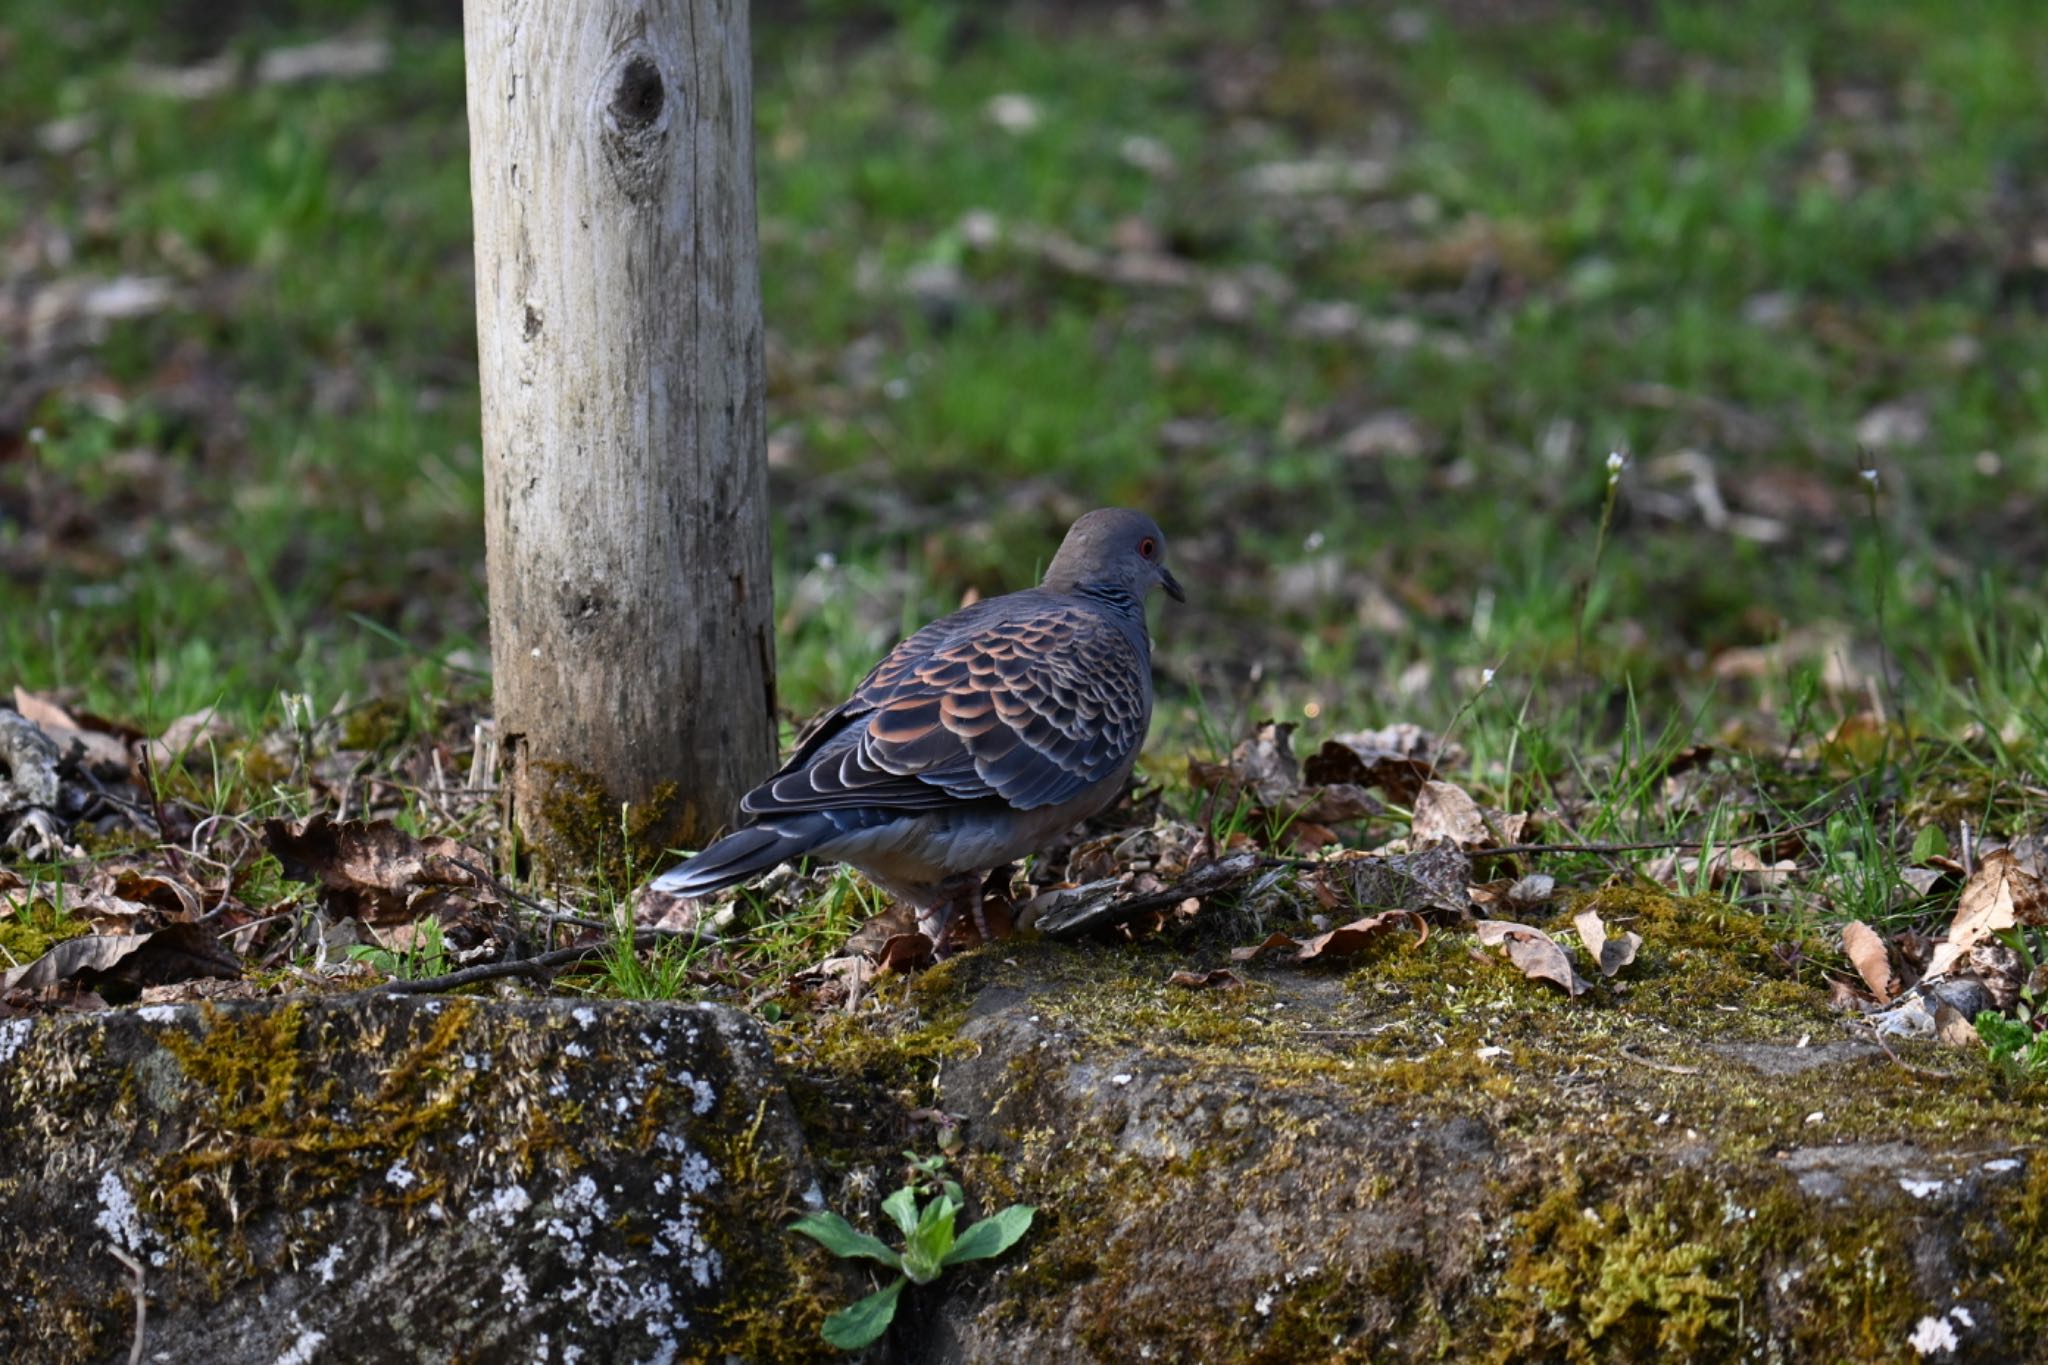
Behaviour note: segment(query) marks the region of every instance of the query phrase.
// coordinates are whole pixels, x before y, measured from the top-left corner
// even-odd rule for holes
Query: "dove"
[[[986,873],[1033,851],[1118,798],[1150,728],[1153,695],[1145,601],[1155,585],[1182,603],[1186,595],[1166,565],[1166,541],[1152,519],[1132,509],[1101,509],[1074,522],[1037,587],[977,602],[915,631],[876,665],[848,699],[816,721],[781,769],[740,801],[746,823],[650,883],[652,890],[695,897],[748,881],[786,861],[805,857],[849,863],[885,892],[917,909],[921,929],[940,944],[952,911],[966,901],[985,941],[982,893]]]

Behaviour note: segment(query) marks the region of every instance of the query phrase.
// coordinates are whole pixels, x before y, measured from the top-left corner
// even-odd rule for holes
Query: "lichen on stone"
[[[0,1075],[0,1128],[22,1140],[47,1125],[50,1170],[0,1174],[0,1197],[24,1218],[0,1229],[0,1270],[25,1293],[0,1305],[0,1339],[50,1346],[56,1358],[103,1356],[133,1323],[122,1269],[98,1248],[108,1237],[150,1256],[151,1342],[166,1350],[228,1361],[286,1356],[319,1336],[317,1358],[386,1358],[395,1349],[441,1359],[451,1352],[621,1359],[716,1360],[763,1340],[764,1300],[822,1303],[843,1292],[838,1267],[816,1263],[781,1228],[812,1181],[783,1099],[747,1027],[699,1007],[524,1005],[376,996],[345,1001],[260,1002],[142,1017],[139,1012],[39,1022]],[[761,1358],[808,1359],[824,1349],[814,1337]],[[547,1094],[560,1079],[593,1102],[563,1104]],[[88,1199],[84,1226],[65,1216],[81,1189]],[[68,1121],[83,1105],[100,1118],[89,1130]],[[633,1121],[620,1123],[612,1100],[624,1099]],[[584,1041],[586,1057],[569,1058],[564,1043]]]

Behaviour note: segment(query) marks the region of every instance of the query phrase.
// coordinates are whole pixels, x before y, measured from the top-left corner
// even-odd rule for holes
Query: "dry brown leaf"
[[[1423,783],[1414,803],[1410,837],[1411,847],[1426,847],[1448,838],[1461,849],[1475,850],[1517,843],[1527,822],[1527,814],[1510,815],[1481,806],[1464,790],[1448,782],[1434,780]]]
[[[1797,862],[1789,859],[1767,865],[1748,844],[1716,850],[1704,863],[1708,888],[1719,889],[1736,877],[1741,878],[1743,889],[1751,894],[1781,888],[1799,869]],[[1701,874],[1702,862],[1700,856],[1666,853],[1644,864],[1640,870],[1646,878],[1667,886],[1674,885],[1682,878],[1688,883],[1696,883]]]
[[[885,944],[895,937],[917,931],[918,917],[914,907],[903,903],[892,903],[889,907],[866,921],[849,936],[843,951],[873,960],[879,958]]]
[[[1510,961],[1530,979],[1550,982],[1564,988],[1568,995],[1575,997],[1590,989],[1590,984],[1577,974],[1567,952],[1544,932],[1531,926],[1510,921],[1480,920],[1472,926],[1480,943],[1490,946],[1503,946]]]
[[[1235,747],[1226,765],[1189,761],[1190,783],[1198,789],[1245,794],[1261,808],[1286,818],[1290,823],[1288,834],[1293,847],[1310,849],[1335,840],[1335,833],[1315,828],[1360,821],[1382,813],[1384,806],[1357,784],[1340,781],[1305,785],[1290,743],[1294,724],[1262,720],[1252,734]]]
[[[218,1000],[257,999],[279,993],[282,988],[275,984],[265,985],[249,979],[195,978],[166,985],[143,987],[135,1003],[145,1005],[193,1003]]]
[[[1019,920],[1049,937],[1069,939],[1113,929],[1128,933],[1144,925],[1144,932],[1153,932],[1164,925],[1164,913],[1177,912],[1190,898],[1202,901],[1237,890],[1258,874],[1266,862],[1254,848],[1213,861],[1198,863],[1174,886],[1146,871],[1076,887],[1044,892],[1018,907]]]
[[[453,948],[458,947],[448,925],[444,926],[433,916],[422,916],[419,920],[384,926],[367,926],[369,935],[376,945],[391,953],[401,954],[429,951],[438,946]],[[465,961],[463,953],[455,953],[456,961]]]
[[[1918,896],[1924,897],[1930,894],[1949,874],[1940,868],[1930,866],[1926,867],[1907,867],[1899,869],[1899,876],[1902,882]]]
[[[1299,766],[1291,750],[1291,736],[1295,725],[1266,719],[1259,722],[1250,736],[1237,744],[1226,764],[1189,763],[1190,782],[1198,789],[1235,788],[1252,796],[1260,806],[1270,809],[1284,809],[1298,803],[1302,788]]]
[[[1246,988],[1247,983],[1242,976],[1228,968],[1216,968],[1205,973],[1188,970],[1178,970],[1169,977],[1167,985],[1191,989],[1215,989],[1234,990]]]
[[[1178,821],[1161,817],[1148,826],[1122,829],[1077,843],[1067,856],[1064,881],[1081,884],[1119,877],[1125,873],[1143,868],[1173,879],[1185,873],[1191,857],[1208,844],[1207,832]]]
[[[109,1002],[98,993],[68,984],[64,984],[35,990],[23,989],[0,991],[0,1019],[27,1013],[77,1012],[92,1013],[103,1012],[110,1008]]]
[[[179,878],[137,869],[124,869],[113,875],[111,893],[125,901],[150,906],[172,919],[196,919],[206,911],[206,896]]]
[[[2048,920],[2048,883],[2023,868],[2009,850],[1998,849],[1984,855],[1976,872],[1964,888],[1945,943],[1938,947],[1928,965],[1928,976],[1944,974],[1977,945],[2021,924],[2036,925]]]
[[[1746,886],[1756,890],[1772,890],[1783,886],[1798,869],[1797,861],[1786,859],[1767,865],[1751,845],[1741,845],[1726,851],[1726,867],[1729,872],[1744,877]]]
[[[1818,745],[1818,755],[1822,761],[1842,770],[1867,771],[1879,761],[1886,752],[1898,752],[1911,743],[1901,726],[1881,719],[1873,713],[1868,711],[1844,717]]]
[[[233,737],[232,728],[212,707],[174,719],[156,739],[148,740],[146,747],[151,763],[160,770],[182,760],[190,767],[210,767],[215,747]]]
[[[1389,910],[1335,928],[1305,941],[1295,955],[1297,961],[1309,961],[1321,956],[1344,957],[1357,952],[1373,939],[1404,923],[1414,928],[1418,934],[1418,946],[1429,937],[1427,922],[1420,916],[1405,910]]]
[[[720,911],[707,898],[668,894],[651,888],[642,888],[631,905],[635,926],[677,933],[702,933],[704,926]]]
[[[1634,961],[1642,943],[1641,936],[1631,931],[1626,931],[1618,938],[1610,937],[1603,921],[1596,911],[1587,908],[1574,916],[1573,924],[1601,976],[1611,978]]]
[[[414,838],[386,820],[337,822],[323,812],[298,825],[276,818],[264,821],[265,841],[280,863],[286,877],[319,885],[323,904],[337,917],[356,917],[367,923],[398,923],[428,913],[451,914],[478,902],[497,903],[489,882],[479,874],[489,867],[488,857],[447,837]]]
[[[1327,742],[1304,765],[1305,780],[1315,784],[1349,783],[1383,789],[1393,800],[1411,803],[1425,782],[1432,778],[1439,767],[1453,767],[1464,760],[1464,751],[1411,723],[1401,723],[1378,730],[1343,734]]]
[[[1305,803],[1291,813],[1299,820],[1323,825],[1349,823],[1371,818],[1384,812],[1385,806],[1357,784],[1337,783],[1304,788],[1300,794]]]
[[[0,977],[0,992],[15,989],[40,990],[62,985],[100,991],[109,984],[137,988],[167,984],[196,977],[232,978],[241,975],[241,964],[204,926],[180,922],[149,934],[95,935],[69,939],[54,946],[40,958]]]
[[[1832,976],[1827,978],[1829,994],[1828,1007],[1832,1010],[1843,1012],[1854,1011],[1860,1012],[1876,1006],[1877,1001],[1865,991],[1841,978]]]
[[[1954,970],[1960,974],[1965,973],[1979,980],[1991,997],[1993,1008],[2008,1013],[2019,1000],[2023,989],[2028,987],[2029,966],[2023,956],[2002,942],[1992,941],[1978,944],[1971,949],[1966,962],[1959,962]]]
[[[127,736],[113,732],[116,727],[95,717],[74,714],[55,702],[16,686],[14,690],[15,709],[44,732],[57,746],[60,753],[69,754],[76,745],[88,770],[101,779],[127,781],[132,773],[132,758]]]
[[[1760,680],[1785,677],[1798,665],[1819,664],[1821,685],[1832,695],[1866,694],[1871,677],[1853,656],[1855,652],[1851,632],[1841,625],[1827,621],[1815,626],[1795,628],[1778,641],[1768,645],[1732,647],[1715,655],[1708,666],[1714,677],[1724,680]]]
[[[878,970],[906,973],[921,965],[928,964],[934,959],[935,949],[931,938],[920,930],[891,936],[882,946],[875,961]]]
[[[1884,938],[1861,921],[1853,921],[1843,928],[1844,951],[1878,1002],[1889,1002],[1897,993],[1898,986]]]
[[[879,970],[871,957],[857,953],[848,953],[829,958],[796,976],[793,983],[808,989],[825,1003],[841,1003],[850,1009],[865,992]]]
[[[1442,911],[1463,918],[1471,915],[1471,903],[1467,888],[1470,883],[1471,860],[1464,852],[1447,842],[1408,853],[1389,855],[1360,853],[1328,860],[1316,869],[1315,886],[1337,881],[1337,902],[1358,909],[1397,908],[1415,911]]]
[[[1282,932],[1274,931],[1256,945],[1235,948],[1231,950],[1231,959],[1242,962],[1253,960],[1269,950],[1288,949],[1298,949],[1302,942]]]
[[[1935,1014],[1936,1036],[1941,1043],[1949,1047],[1973,1050],[1983,1050],[1983,1039],[1968,1016],[1955,1006],[1944,1001],[1937,1004]]]
[[[1518,879],[1504,878],[1467,887],[1467,892],[1474,904],[1480,906],[1498,905],[1506,909],[1527,910],[1548,903],[1555,896],[1555,880],[1547,874],[1530,874]]]
[[[1274,933],[1259,944],[1233,949],[1230,956],[1236,961],[1249,961],[1272,949],[1293,949],[1291,960],[1298,962],[1312,961],[1324,956],[1338,958],[1353,955],[1373,940],[1400,924],[1412,925],[1419,934],[1418,944],[1428,937],[1427,921],[1407,910],[1389,910],[1338,927],[1305,940],[1298,940],[1283,933]]]

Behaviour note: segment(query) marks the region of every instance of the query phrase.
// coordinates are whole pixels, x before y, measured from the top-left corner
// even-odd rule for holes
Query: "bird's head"
[[[1166,541],[1153,519],[1135,510],[1110,508],[1089,512],[1071,525],[1043,580],[1046,587],[1065,591],[1088,586],[1122,587],[1140,600],[1156,585],[1178,602],[1185,602],[1185,593],[1166,565]]]

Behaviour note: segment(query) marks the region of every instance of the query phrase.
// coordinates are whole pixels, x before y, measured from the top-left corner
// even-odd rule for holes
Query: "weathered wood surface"
[[[717,830],[774,760],[772,606],[762,421],[763,375],[747,8],[743,0],[467,0],[465,11],[494,680],[514,815],[545,855],[570,847],[546,826],[549,790],[565,785],[586,812],[622,801],[663,806],[645,827],[650,842],[698,842]]]

